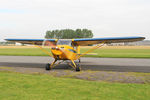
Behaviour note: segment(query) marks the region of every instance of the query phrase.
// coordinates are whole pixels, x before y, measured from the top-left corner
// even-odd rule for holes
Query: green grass
[[[0,72],[0,100],[149,100],[150,96],[150,85],[148,84],[131,84],[111,83],[97,82],[74,79],[64,78],[53,77],[48,75],[36,75],[24,74],[8,72]]]
[[[38,48],[0,48],[0,55],[7,55],[20,56],[49,56],[47,54],[42,51]],[[46,50],[50,52],[50,49],[46,49]]]
[[[96,55],[86,55],[86,57],[106,57],[121,58],[150,58],[150,49],[115,49],[105,48],[101,48],[103,49],[98,49],[93,52],[98,54]],[[7,55],[22,56],[49,56],[43,52],[38,48],[0,48],[0,55]],[[88,50],[88,48],[82,48],[81,50],[81,54],[82,53]],[[50,49],[46,49],[49,51],[50,51]]]
[[[150,49],[106,49],[102,48],[104,49],[98,49],[94,50],[94,53],[97,53],[97,55],[85,55],[88,57],[104,57],[119,58],[150,58]],[[81,53],[82,52],[84,52],[88,50],[86,49],[82,49]]]

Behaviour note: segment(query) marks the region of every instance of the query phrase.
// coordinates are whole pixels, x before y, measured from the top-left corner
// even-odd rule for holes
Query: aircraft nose
[[[63,53],[59,47],[52,47],[52,49],[51,50],[54,55],[61,55]]]

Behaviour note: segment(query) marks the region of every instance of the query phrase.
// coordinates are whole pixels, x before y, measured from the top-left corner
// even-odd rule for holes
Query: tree
[[[85,29],[78,29],[74,30],[70,29],[64,29],[60,30],[50,30],[46,32],[45,38],[53,38],[62,39],[66,39],[81,38],[92,38],[93,36],[93,34],[91,30]]]

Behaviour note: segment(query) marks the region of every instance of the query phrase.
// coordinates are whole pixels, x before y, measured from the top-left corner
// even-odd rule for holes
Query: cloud
[[[150,1],[148,0],[1,0],[0,3],[0,33],[1,35],[0,40],[4,39],[5,38],[43,38],[45,34],[46,30],[48,30],[70,28],[76,29],[77,28],[88,28],[94,31],[95,37],[116,36],[133,36],[137,35],[142,36],[146,36],[149,40],[150,38],[150,34],[149,36],[150,28],[149,30],[150,22],[150,18],[149,20],[150,14]]]

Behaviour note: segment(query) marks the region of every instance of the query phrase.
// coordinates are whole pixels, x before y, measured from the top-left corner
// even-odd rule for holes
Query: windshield
[[[69,39],[65,40],[67,39],[60,39],[59,41],[58,39],[57,45],[67,45],[71,46],[72,40],[67,40]]]

